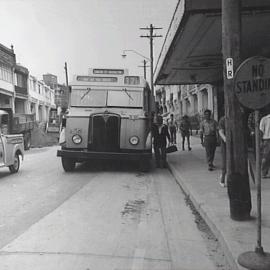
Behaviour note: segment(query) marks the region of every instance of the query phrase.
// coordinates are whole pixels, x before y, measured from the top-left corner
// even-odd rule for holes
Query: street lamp
[[[144,79],[146,79],[146,67],[149,67],[147,66],[146,65],[147,61],[151,61],[150,58],[149,58],[134,50],[123,50],[122,56],[124,59],[127,55],[126,52],[132,52],[142,57],[143,58],[144,58],[143,62],[143,66],[139,66],[139,67],[143,67],[144,69]]]

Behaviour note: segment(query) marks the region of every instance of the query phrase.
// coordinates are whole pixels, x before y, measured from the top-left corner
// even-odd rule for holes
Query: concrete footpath
[[[191,143],[192,151],[182,150],[180,142],[180,135],[178,134],[178,151],[174,153],[168,154],[168,161],[170,170],[186,194],[190,198],[198,212],[199,212],[220,242],[232,268],[233,269],[246,269],[237,264],[237,259],[240,254],[247,251],[254,251],[257,239],[257,222],[256,224],[257,209],[256,186],[251,182],[252,209],[251,216],[254,218],[249,221],[233,221],[230,217],[229,201],[227,193],[227,188],[224,188],[219,185],[219,179],[221,164],[220,146],[217,148],[215,160],[214,164],[216,168],[213,172],[209,171],[205,159],[205,149],[201,146],[199,137],[191,136]],[[262,179],[262,246],[266,252],[270,252],[270,178]]]

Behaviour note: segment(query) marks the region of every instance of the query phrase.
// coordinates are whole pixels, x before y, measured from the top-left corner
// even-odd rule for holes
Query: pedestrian
[[[174,115],[172,114],[170,114],[170,117],[167,122],[168,122],[169,131],[170,131],[171,144],[176,144],[176,135],[177,127],[177,123],[174,118]]]
[[[201,143],[203,147],[205,147],[208,166],[208,170],[211,171],[214,169],[213,160],[214,160],[215,152],[217,144],[217,133],[218,129],[217,128],[218,124],[215,120],[211,118],[211,112],[208,108],[204,113],[204,119],[200,124],[200,133]]]
[[[266,178],[269,170],[270,164],[270,114],[268,114],[261,119],[259,128],[261,132],[262,138],[262,163],[261,167],[262,173],[262,178]]]
[[[161,115],[156,116],[156,123],[153,124],[152,131],[153,141],[154,151],[155,155],[156,165],[159,169],[161,167],[165,168],[167,167],[166,154],[166,148],[167,142],[166,138],[170,143],[170,134],[169,134],[167,125],[163,124],[163,119]]]
[[[220,177],[220,185],[223,187],[227,186],[226,185],[226,149],[226,140],[225,123],[225,116],[222,116],[219,121],[219,125],[218,125],[221,147],[222,165],[222,171]]]
[[[188,148],[189,152],[191,150],[190,143],[191,124],[188,116],[186,115],[184,115],[180,124],[179,129],[181,134],[182,140],[182,148],[183,152],[185,149],[184,144],[185,146],[185,137],[187,140]]]
[[[252,148],[252,150],[255,157],[256,150],[255,147],[255,115],[253,111],[252,113],[250,113],[248,117],[248,121],[247,123],[249,135],[248,138],[248,142],[249,144]]]

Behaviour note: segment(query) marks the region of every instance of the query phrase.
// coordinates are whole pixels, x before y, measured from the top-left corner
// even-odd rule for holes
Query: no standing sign
[[[270,59],[263,57],[257,56],[249,58],[242,63],[238,68],[235,75],[234,86],[234,91],[240,103],[244,106],[251,109],[256,110],[260,109],[264,107],[270,103]]]

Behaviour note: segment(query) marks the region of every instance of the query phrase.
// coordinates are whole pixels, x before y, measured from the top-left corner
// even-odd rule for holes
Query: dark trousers
[[[158,166],[160,166],[160,165],[164,167],[166,166],[166,146],[160,146],[154,145],[154,150],[156,162],[157,167]]]
[[[181,133],[182,139],[182,149],[184,150],[185,141],[185,137],[187,139],[188,149],[190,149],[190,133],[188,132],[184,133],[184,132]]]
[[[224,141],[221,141],[221,149],[222,165],[222,172],[220,181],[223,183],[225,183],[226,169],[226,145]]]
[[[266,176],[268,173],[268,172],[270,165],[270,140],[263,140],[263,145],[262,162],[262,176]]]
[[[168,130],[170,130],[171,143],[174,144],[176,144],[176,128],[174,127],[172,127]]]
[[[213,165],[213,161],[214,159],[215,153],[217,142],[216,136],[209,135],[204,137],[204,144],[206,152],[206,157],[208,165],[211,166]]]

